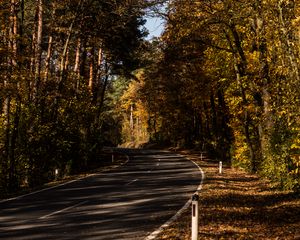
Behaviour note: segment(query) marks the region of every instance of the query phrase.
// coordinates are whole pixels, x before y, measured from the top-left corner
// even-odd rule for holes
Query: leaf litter
[[[200,198],[199,203],[199,239],[272,239],[276,240],[283,239],[296,239],[300,240],[300,201],[299,194],[289,191],[280,191],[273,188],[270,182],[255,175],[247,173],[239,169],[224,166],[222,175],[218,173],[219,162],[205,158],[201,160],[199,152],[184,151],[182,154],[194,161],[201,167],[205,174],[205,178],[203,187],[199,194]],[[159,235],[156,239],[161,240],[165,239],[172,240],[191,240],[191,210],[189,209],[183,213],[180,217]]]

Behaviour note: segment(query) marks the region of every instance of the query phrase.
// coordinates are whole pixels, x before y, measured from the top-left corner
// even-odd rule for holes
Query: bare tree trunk
[[[80,61],[81,45],[81,38],[79,37],[78,36],[77,43],[75,57],[74,71],[76,78],[75,89],[78,90],[79,88],[80,82],[79,84],[80,78]]]
[[[104,104],[105,96],[107,88],[109,76],[109,67],[107,63],[106,62],[105,70],[105,74],[104,79],[102,84],[102,88],[99,90],[101,91],[98,97],[98,105],[97,103],[98,109],[96,117],[96,121],[98,121],[94,124],[96,125],[100,122],[101,112],[102,114],[102,109]]]
[[[14,119],[13,123],[10,123],[11,126],[9,126],[10,130],[9,143],[9,149],[8,153],[9,157],[9,188],[10,190],[14,190],[18,185],[17,181],[16,180],[16,164],[15,153],[17,133],[18,126],[19,120],[20,101],[16,98],[16,107],[15,105],[16,110],[14,115]],[[18,48],[17,40],[18,32],[18,26],[17,9],[18,1],[16,0],[12,0],[12,8],[11,12],[13,25],[12,32],[12,75],[15,74],[15,70],[16,72],[18,66],[17,62]],[[17,92],[18,90],[19,85],[18,81],[15,85],[15,88]]]
[[[58,83],[58,87],[60,88],[64,80],[65,76],[65,68],[67,53],[69,45],[70,40],[72,33],[74,22],[76,20],[73,20],[69,27],[68,32],[67,38],[65,42],[61,58],[60,67],[59,78]]]
[[[207,138],[211,138],[211,129],[210,124],[211,120],[210,122],[211,119],[210,118],[209,109],[206,102],[203,102],[203,106],[204,112],[203,110],[205,117],[205,133],[204,135],[209,137]]]
[[[133,112],[133,104],[131,104],[130,109],[130,120],[129,118],[130,125],[130,129],[131,141],[134,141],[134,127]]]
[[[52,35],[50,35],[48,40],[48,44],[47,55],[45,61],[45,71],[44,82],[47,82],[49,74],[50,65],[50,61],[52,53],[52,47],[53,39]]]
[[[98,52],[98,56],[97,69],[96,77],[96,81],[99,81],[100,83],[101,76],[101,72],[102,58],[103,58],[102,53],[103,55],[102,50],[102,48],[100,47]]]
[[[66,57],[64,58],[66,58],[64,67],[64,71],[67,73],[68,68],[69,64],[69,48],[66,53]]]
[[[20,35],[20,45],[19,43],[20,47],[19,54],[21,55],[23,54],[24,44],[23,45],[24,38],[23,40],[24,34],[24,28],[25,12],[25,5],[24,0],[21,0],[20,5],[21,8],[20,9],[21,13],[19,33]]]
[[[91,94],[93,93],[94,83],[94,48],[92,48],[90,53],[89,62],[89,77],[88,88]]]
[[[12,61],[13,71],[15,67],[16,69],[17,63],[17,37],[18,27],[17,16],[17,12],[16,7],[18,3],[17,4],[17,0],[12,0],[11,4],[12,4],[11,12],[12,22],[12,32],[11,36],[12,46]]]
[[[66,40],[64,46],[61,58],[60,67],[59,77],[58,82],[58,87],[61,88],[65,77],[66,64],[67,56],[69,45],[73,31],[73,27],[75,23],[76,20],[78,20],[77,18],[80,13],[80,9],[82,8],[82,4],[84,1],[85,0],[80,0],[77,6],[76,14],[73,19],[69,27]]]
[[[34,98],[36,98],[38,96],[39,88],[41,77],[41,65],[42,45],[42,40],[43,20],[43,0],[37,0],[37,31],[36,35],[35,52],[35,68],[34,91]]]
[[[15,159],[14,155],[15,147],[13,143],[14,139],[12,133],[12,122],[11,118],[12,106],[12,99],[8,93],[4,101],[4,105],[3,110],[4,114],[5,136],[5,150],[4,155],[7,162],[6,166],[8,167],[7,183],[8,190],[12,190],[14,183],[13,178],[15,175]],[[17,15],[17,10],[16,8],[17,4],[16,0],[11,0],[10,14],[9,37],[8,48],[12,54],[8,59],[8,63],[9,69],[4,81],[4,88],[12,86],[13,82],[10,81],[14,76],[17,66],[17,33],[18,28]]]
[[[210,100],[210,105],[212,120],[212,129],[214,136],[212,137],[216,138],[217,136],[218,131],[217,118],[217,114],[215,102],[213,89],[212,91],[211,89]]]
[[[77,43],[75,57],[74,72],[77,75],[79,75],[80,58],[81,44],[81,38],[78,38]]]

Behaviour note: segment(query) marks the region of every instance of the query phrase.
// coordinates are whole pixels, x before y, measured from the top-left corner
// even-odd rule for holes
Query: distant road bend
[[[144,239],[174,215],[190,198],[197,189],[203,178],[197,166],[190,161],[179,155],[165,151],[145,150],[130,150],[122,149],[122,151],[130,156],[130,161],[125,165],[110,172],[97,174],[92,176],[74,181],[49,189],[14,199],[0,202],[0,239],[29,240],[43,239],[56,240],[86,239],[91,240],[98,239],[102,240],[131,239],[137,240]]]

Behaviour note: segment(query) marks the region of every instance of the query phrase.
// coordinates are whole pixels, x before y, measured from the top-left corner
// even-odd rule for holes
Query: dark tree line
[[[119,123],[109,112],[111,108],[107,94],[116,75],[130,76],[131,72],[139,66],[139,53],[143,45],[143,38],[145,34],[143,27],[144,22],[143,17],[145,8],[152,2],[136,1],[86,0],[69,0],[65,1],[47,0],[3,0],[0,4],[0,162],[0,192],[5,193],[12,192],[23,186],[36,186],[54,178],[54,169],[59,169],[61,175],[84,170],[89,165],[89,161],[96,158],[99,150],[105,144],[116,144],[120,141]]]

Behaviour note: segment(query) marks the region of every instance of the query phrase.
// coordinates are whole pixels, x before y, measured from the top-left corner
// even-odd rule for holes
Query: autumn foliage
[[[300,147],[299,142],[300,120],[299,33],[300,7],[298,1],[282,0],[278,1],[268,0],[235,1],[227,0],[222,1],[208,0],[203,1],[170,1],[162,15],[165,19],[166,29],[160,40],[152,42],[152,63],[145,68],[145,84],[141,90],[149,116],[150,140],[179,147],[185,146],[194,147],[209,151],[214,157],[263,175],[272,179],[282,188],[297,189],[300,183],[299,164]]]
[[[139,66],[138,51],[142,45],[144,35],[142,14],[145,4],[140,1],[110,1],[72,0],[64,1],[28,0],[2,0],[0,4],[0,193],[6,194],[16,191],[22,187],[35,187],[54,179],[55,169],[59,169],[60,177],[88,169],[94,162],[99,160],[99,152],[103,145],[116,145],[121,139],[120,131],[121,127],[117,117],[110,113],[114,106],[110,94],[115,76],[129,76],[132,70]]]
[[[47,1],[43,0],[2,0],[0,6],[0,192],[6,193],[13,192],[24,186],[37,186],[54,178],[54,171],[58,168],[63,176],[86,169],[97,159],[102,146],[130,143],[126,146],[140,146],[147,142],[162,146],[197,148],[209,152],[212,157],[270,178],[281,188],[298,190],[300,185],[300,95],[299,50],[300,10],[299,2],[290,0],[243,0],[239,1],[223,0],[122,1],[104,0]],[[165,21],[165,30],[161,38],[146,42],[143,16],[147,14],[159,14]]]

